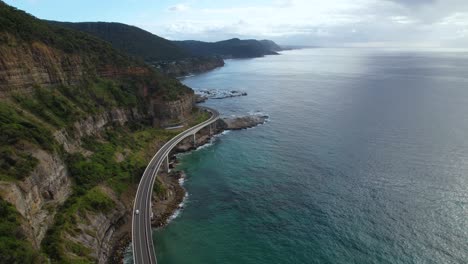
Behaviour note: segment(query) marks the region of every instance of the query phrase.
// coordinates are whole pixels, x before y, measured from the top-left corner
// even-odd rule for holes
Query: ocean
[[[182,170],[188,174],[184,186],[189,194],[183,210],[167,227],[153,232],[159,264],[210,263],[269,263],[468,263],[468,53],[448,50],[347,49],[317,48],[282,52],[279,56],[240,60],[228,60],[223,68],[184,79],[184,83],[195,90],[212,89],[246,91],[248,96],[209,100],[204,104],[217,109],[225,116],[263,113],[270,117],[267,123],[254,128],[230,132],[215,138],[209,146],[180,157]]]

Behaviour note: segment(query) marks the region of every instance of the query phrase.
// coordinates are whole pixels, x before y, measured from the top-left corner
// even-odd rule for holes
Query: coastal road
[[[182,132],[170,140],[164,145],[162,146],[151,160],[144,172],[139,184],[135,198],[133,211],[132,224],[132,236],[133,258],[135,264],[153,264],[157,263],[152,237],[151,222],[151,198],[154,184],[159,168],[168,156],[171,150],[186,137],[193,135],[203,128],[215,122],[219,119],[219,113],[213,109],[205,107],[199,107],[202,109],[211,113],[211,117],[207,120]],[[137,209],[139,213],[136,214]]]

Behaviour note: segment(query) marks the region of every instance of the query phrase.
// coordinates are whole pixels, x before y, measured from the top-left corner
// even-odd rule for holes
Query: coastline
[[[160,172],[157,178],[161,185],[165,187],[165,192],[157,193],[157,190],[153,190],[152,199],[152,208],[154,217],[151,222],[153,228],[162,228],[166,226],[179,215],[184,203],[188,196],[187,192],[182,185],[185,178],[185,172],[181,170],[177,170],[177,166],[179,162],[176,154],[187,153],[203,148],[205,146],[210,145],[215,138],[226,133],[227,131],[251,128],[264,123],[268,120],[267,116],[250,115],[241,117],[220,119],[216,124],[216,129],[210,132],[209,128],[204,128],[198,132],[195,145],[191,137],[185,139],[174,148],[169,157],[170,161],[169,166],[170,172]],[[131,239],[128,232],[121,232],[124,234],[115,238],[113,258],[109,259],[109,263],[124,263],[124,259],[131,244]],[[118,230],[126,229],[124,224]]]
[[[204,128],[197,133],[197,139],[194,146],[192,137],[186,138],[174,148],[170,155],[170,162],[169,164],[170,172],[168,173],[161,169],[157,179],[164,186],[165,192],[158,194],[153,188],[152,201],[152,208],[154,216],[151,222],[152,228],[161,228],[165,226],[175,219],[174,215],[176,211],[181,209],[180,206],[186,197],[187,193],[180,182],[185,176],[183,171],[174,170],[178,163],[176,154],[184,153],[188,153],[210,143],[212,138],[224,132],[226,127],[223,121],[220,121],[211,135],[209,128]],[[121,225],[117,229],[118,235],[113,238],[112,247],[112,257],[108,259],[108,263],[124,263],[125,257],[128,253],[129,247],[131,247],[131,233],[130,228],[131,220]],[[133,208],[127,208],[127,213],[131,218]]]

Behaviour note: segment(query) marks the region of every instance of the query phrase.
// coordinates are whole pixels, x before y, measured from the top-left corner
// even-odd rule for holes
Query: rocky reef
[[[199,89],[201,90],[196,90],[195,93],[199,98],[210,99],[221,99],[235,97],[243,96],[247,96],[247,92],[243,91],[233,90],[211,89]]]
[[[266,115],[245,115],[247,116],[235,117],[226,117],[221,120],[225,123],[225,125],[227,130],[237,130],[254,127],[267,121],[269,117]]]

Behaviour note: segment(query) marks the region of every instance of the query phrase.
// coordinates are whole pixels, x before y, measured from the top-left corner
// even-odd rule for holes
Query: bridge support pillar
[[[166,157],[166,165],[167,173],[171,172],[170,171],[169,162],[168,154]]]
[[[195,148],[196,146],[196,135],[194,132],[193,137],[193,144]]]

